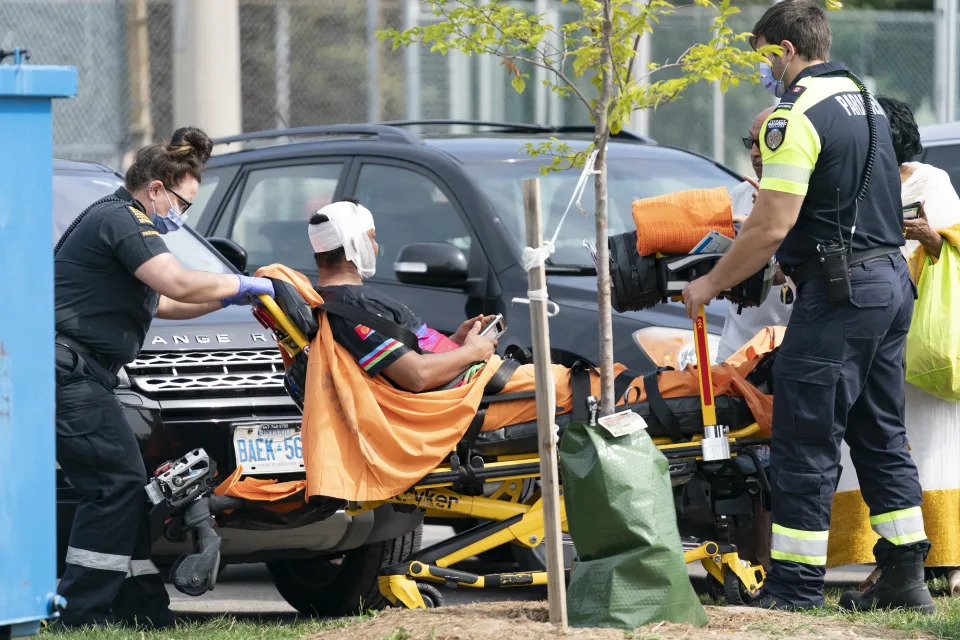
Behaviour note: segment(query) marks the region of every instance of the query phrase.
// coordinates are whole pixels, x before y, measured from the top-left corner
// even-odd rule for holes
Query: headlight
[[[694,334],[692,330],[657,327],[649,327],[633,332],[633,338],[637,345],[646,352],[651,359],[660,367],[672,367],[678,370],[684,370],[688,364],[696,365],[696,358]],[[708,334],[708,342],[711,364],[715,364],[720,341],[720,336],[713,334]]]
[[[124,366],[117,373],[118,382],[117,389],[127,389],[131,387],[131,382],[129,376],[126,371]]]

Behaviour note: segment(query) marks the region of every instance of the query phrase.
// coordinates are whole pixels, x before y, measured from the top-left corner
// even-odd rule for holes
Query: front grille
[[[126,367],[132,387],[152,397],[175,397],[182,398],[210,396],[231,396],[283,392],[283,364],[278,349],[249,350],[224,350],[200,352],[151,352],[143,353]]]

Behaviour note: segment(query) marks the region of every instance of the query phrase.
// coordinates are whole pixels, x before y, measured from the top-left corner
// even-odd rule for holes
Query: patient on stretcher
[[[315,288],[325,301],[343,303],[380,316],[406,331],[417,344],[405,344],[397,338],[340,316],[331,316],[330,322],[333,338],[350,352],[364,371],[371,376],[382,375],[399,388],[414,392],[448,388],[468,382],[493,355],[497,342],[478,334],[484,325],[493,318],[479,316],[465,321],[450,338],[429,327],[406,306],[372,287],[364,287],[360,269],[369,268],[371,276],[375,266],[363,266],[364,255],[376,257],[378,248],[372,214],[363,207],[350,202],[338,202],[325,207],[310,219],[309,233],[319,274]],[[361,244],[361,251],[351,251],[351,259],[347,258],[345,240]]]

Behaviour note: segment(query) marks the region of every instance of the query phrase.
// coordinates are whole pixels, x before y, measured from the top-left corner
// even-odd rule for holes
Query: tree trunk
[[[609,45],[612,35],[611,0],[603,0],[601,72],[601,89],[594,113],[595,132],[594,143],[598,151],[595,163],[595,202],[596,240],[598,263],[598,307],[601,387],[600,410],[601,416],[613,413],[615,406],[613,363],[613,347],[609,264],[607,204],[607,174],[606,147],[609,135],[608,113],[612,91],[612,62]]]

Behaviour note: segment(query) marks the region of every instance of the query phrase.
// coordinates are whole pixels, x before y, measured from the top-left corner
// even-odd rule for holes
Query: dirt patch
[[[832,640],[855,638],[879,640],[914,638],[918,636],[900,631],[867,625],[854,625],[848,621],[797,614],[740,607],[705,607],[710,620],[708,625],[702,628],[666,623],[645,627],[629,635],[614,629],[571,629],[563,636],[549,622],[546,602],[497,602],[423,610],[391,609],[366,622],[353,626],[324,632],[311,636],[310,640],[489,640],[493,638],[505,638],[542,640],[562,638],[573,640],[623,640],[627,638],[673,640],[711,638],[742,640],[818,638]]]

